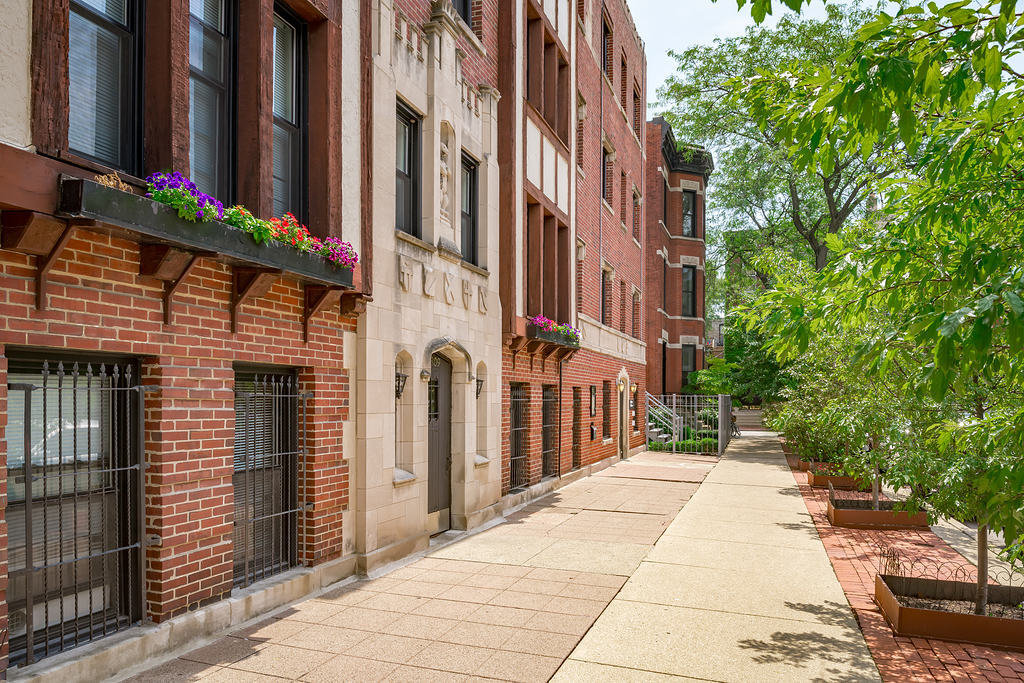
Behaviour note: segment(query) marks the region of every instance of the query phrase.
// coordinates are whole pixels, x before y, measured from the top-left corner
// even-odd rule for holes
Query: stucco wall
[[[0,14],[0,107],[0,142],[22,148],[28,147],[31,143],[30,108],[31,104],[30,71],[31,17],[31,0],[4,0]]]

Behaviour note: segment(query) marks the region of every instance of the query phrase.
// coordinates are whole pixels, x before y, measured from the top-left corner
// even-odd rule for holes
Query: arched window
[[[476,398],[476,431],[477,439],[476,454],[489,458],[489,391],[486,365],[482,362],[477,365],[476,372],[475,394]]]
[[[412,359],[407,353],[403,352],[396,357],[395,364],[395,468],[409,475],[413,474],[413,392],[414,382],[410,381],[412,373]],[[396,471],[396,481],[402,474]]]

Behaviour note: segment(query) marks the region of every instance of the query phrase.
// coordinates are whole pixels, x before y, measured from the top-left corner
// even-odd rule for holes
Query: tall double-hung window
[[[279,7],[273,17],[273,36],[274,50],[273,73],[273,203],[275,216],[290,212],[303,221],[306,213],[304,163],[306,147],[305,134],[305,35],[304,26],[284,10]]]
[[[468,155],[463,155],[461,173],[461,248],[464,260],[475,265],[479,265],[478,258],[479,243],[478,236],[478,209],[479,205],[478,192],[478,163]]]
[[[226,203],[233,200],[233,184],[234,126],[232,122],[233,97],[231,82],[234,76],[235,53],[233,3],[228,0],[190,0],[190,35],[189,39],[190,93],[189,125],[190,131],[190,177],[202,191],[215,195]]]
[[[696,268],[692,266],[684,266],[682,269],[682,308],[681,315],[685,317],[696,317],[697,313],[696,306]]]
[[[692,191],[683,191],[682,224],[682,235],[688,237],[696,237],[696,193]]]
[[[69,112],[68,147],[72,152],[131,174],[139,174],[141,151],[141,65],[140,16],[139,3],[134,0],[71,0],[69,19]]]
[[[400,101],[397,108],[396,148],[396,229],[418,237],[420,233],[419,221],[420,163],[420,143],[419,138],[420,118]]]

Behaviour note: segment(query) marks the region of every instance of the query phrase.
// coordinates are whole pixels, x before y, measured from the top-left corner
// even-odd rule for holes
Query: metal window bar
[[[558,437],[557,418],[558,398],[556,386],[551,385],[544,385],[542,392],[542,477],[558,476]]]
[[[510,387],[510,464],[509,487],[511,491],[522,489],[528,485],[528,473],[527,452],[528,436],[527,431],[529,422],[527,418],[529,405],[528,388],[526,384],[512,383]]]
[[[603,439],[607,439],[611,438],[611,427],[612,397],[611,382],[606,380],[603,382],[602,401],[602,435]]]
[[[235,379],[234,507],[234,586],[244,587],[299,565],[299,517],[306,508],[304,498],[307,409],[312,394],[300,392],[295,373],[250,373],[238,372]]]
[[[573,469],[577,469],[581,467],[582,451],[582,415],[583,409],[582,388],[573,386],[572,442],[572,465]]]
[[[20,370],[13,358],[8,376],[7,477],[9,662],[13,665],[24,665],[142,623],[145,616],[144,549],[144,393],[156,389],[140,385],[133,365],[43,361],[39,369]]]

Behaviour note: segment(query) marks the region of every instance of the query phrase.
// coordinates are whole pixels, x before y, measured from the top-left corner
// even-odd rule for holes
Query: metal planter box
[[[167,244],[203,252],[215,252],[220,259],[235,264],[277,269],[305,281],[351,289],[353,282],[352,270],[335,266],[318,255],[298,251],[290,246],[274,242],[257,244],[249,233],[220,222],[193,223],[180,218],[175,209],[143,196],[126,192],[87,180],[62,176],[59,212],[63,217],[95,221],[103,226],[119,228],[139,236],[141,243]]]

